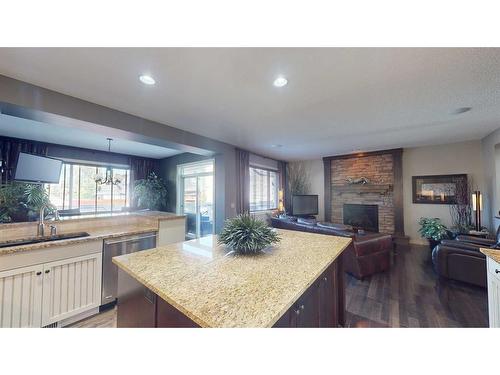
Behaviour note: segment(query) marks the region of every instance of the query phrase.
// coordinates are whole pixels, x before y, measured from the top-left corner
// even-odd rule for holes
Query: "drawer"
[[[0,256],[0,271],[8,270],[23,267],[50,262],[87,255],[99,252],[102,253],[103,243],[102,239],[93,239],[66,245],[55,245],[35,250],[24,251]]]
[[[488,272],[491,277],[496,278],[500,283],[500,264],[496,262],[492,259],[488,257],[487,258],[487,266]]]

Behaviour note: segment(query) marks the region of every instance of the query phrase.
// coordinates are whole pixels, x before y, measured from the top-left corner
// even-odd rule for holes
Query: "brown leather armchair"
[[[487,283],[486,264],[486,256],[480,252],[480,248],[497,248],[500,240],[500,226],[496,235],[497,239],[486,239],[463,235],[457,236],[455,240],[444,240],[432,250],[432,260],[435,271],[439,276],[472,284],[482,287],[486,287]]]

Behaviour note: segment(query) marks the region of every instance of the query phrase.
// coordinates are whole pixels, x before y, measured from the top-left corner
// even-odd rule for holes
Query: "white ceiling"
[[[109,48],[94,49],[76,48],[66,49],[32,48],[20,49],[0,48],[0,73],[15,78],[106,106],[236,145],[264,155],[286,159],[307,159],[356,151],[446,143],[481,138],[500,126],[500,49],[402,48],[389,49],[281,48]],[[149,72],[157,81],[156,86],[145,86],[139,82],[138,75]],[[280,90],[271,84],[278,74],[286,75],[290,83]],[[473,107],[472,111],[459,115],[452,114],[458,107]]]
[[[0,114],[0,135],[33,140],[69,146],[85,148],[95,150],[108,151],[108,140],[103,135],[85,130],[71,129],[8,115]],[[111,146],[111,151],[117,153],[160,159],[175,155],[181,153],[181,151],[171,149],[124,139],[113,138]]]

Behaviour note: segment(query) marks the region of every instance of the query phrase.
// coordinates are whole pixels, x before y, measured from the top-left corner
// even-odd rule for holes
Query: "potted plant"
[[[0,185],[0,222],[22,222],[36,220],[42,206],[46,206],[48,211],[51,213],[57,209],[51,204],[48,193],[41,184],[30,184],[19,182],[11,182]]]
[[[419,232],[421,235],[421,237],[428,239],[431,252],[434,247],[440,243],[442,239],[448,238],[448,232],[447,227],[443,224],[439,218],[420,218],[419,223],[420,227]]]
[[[219,244],[223,244],[233,251],[242,254],[255,254],[260,252],[265,248],[280,241],[280,237],[274,229],[270,227],[263,221],[254,217],[247,213],[245,213],[226,221],[225,225],[220,234],[218,240]]]
[[[157,176],[154,172],[151,172],[146,179],[138,180],[134,188],[134,195],[137,200],[137,204],[138,208],[144,208],[152,210],[161,210],[165,208],[167,197],[167,188],[162,179]]]

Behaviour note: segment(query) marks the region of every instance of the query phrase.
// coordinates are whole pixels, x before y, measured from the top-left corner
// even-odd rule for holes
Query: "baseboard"
[[[57,322],[57,327],[64,327],[72,324],[89,317],[95,315],[99,313],[99,307],[97,307],[81,313],[72,317]]]

